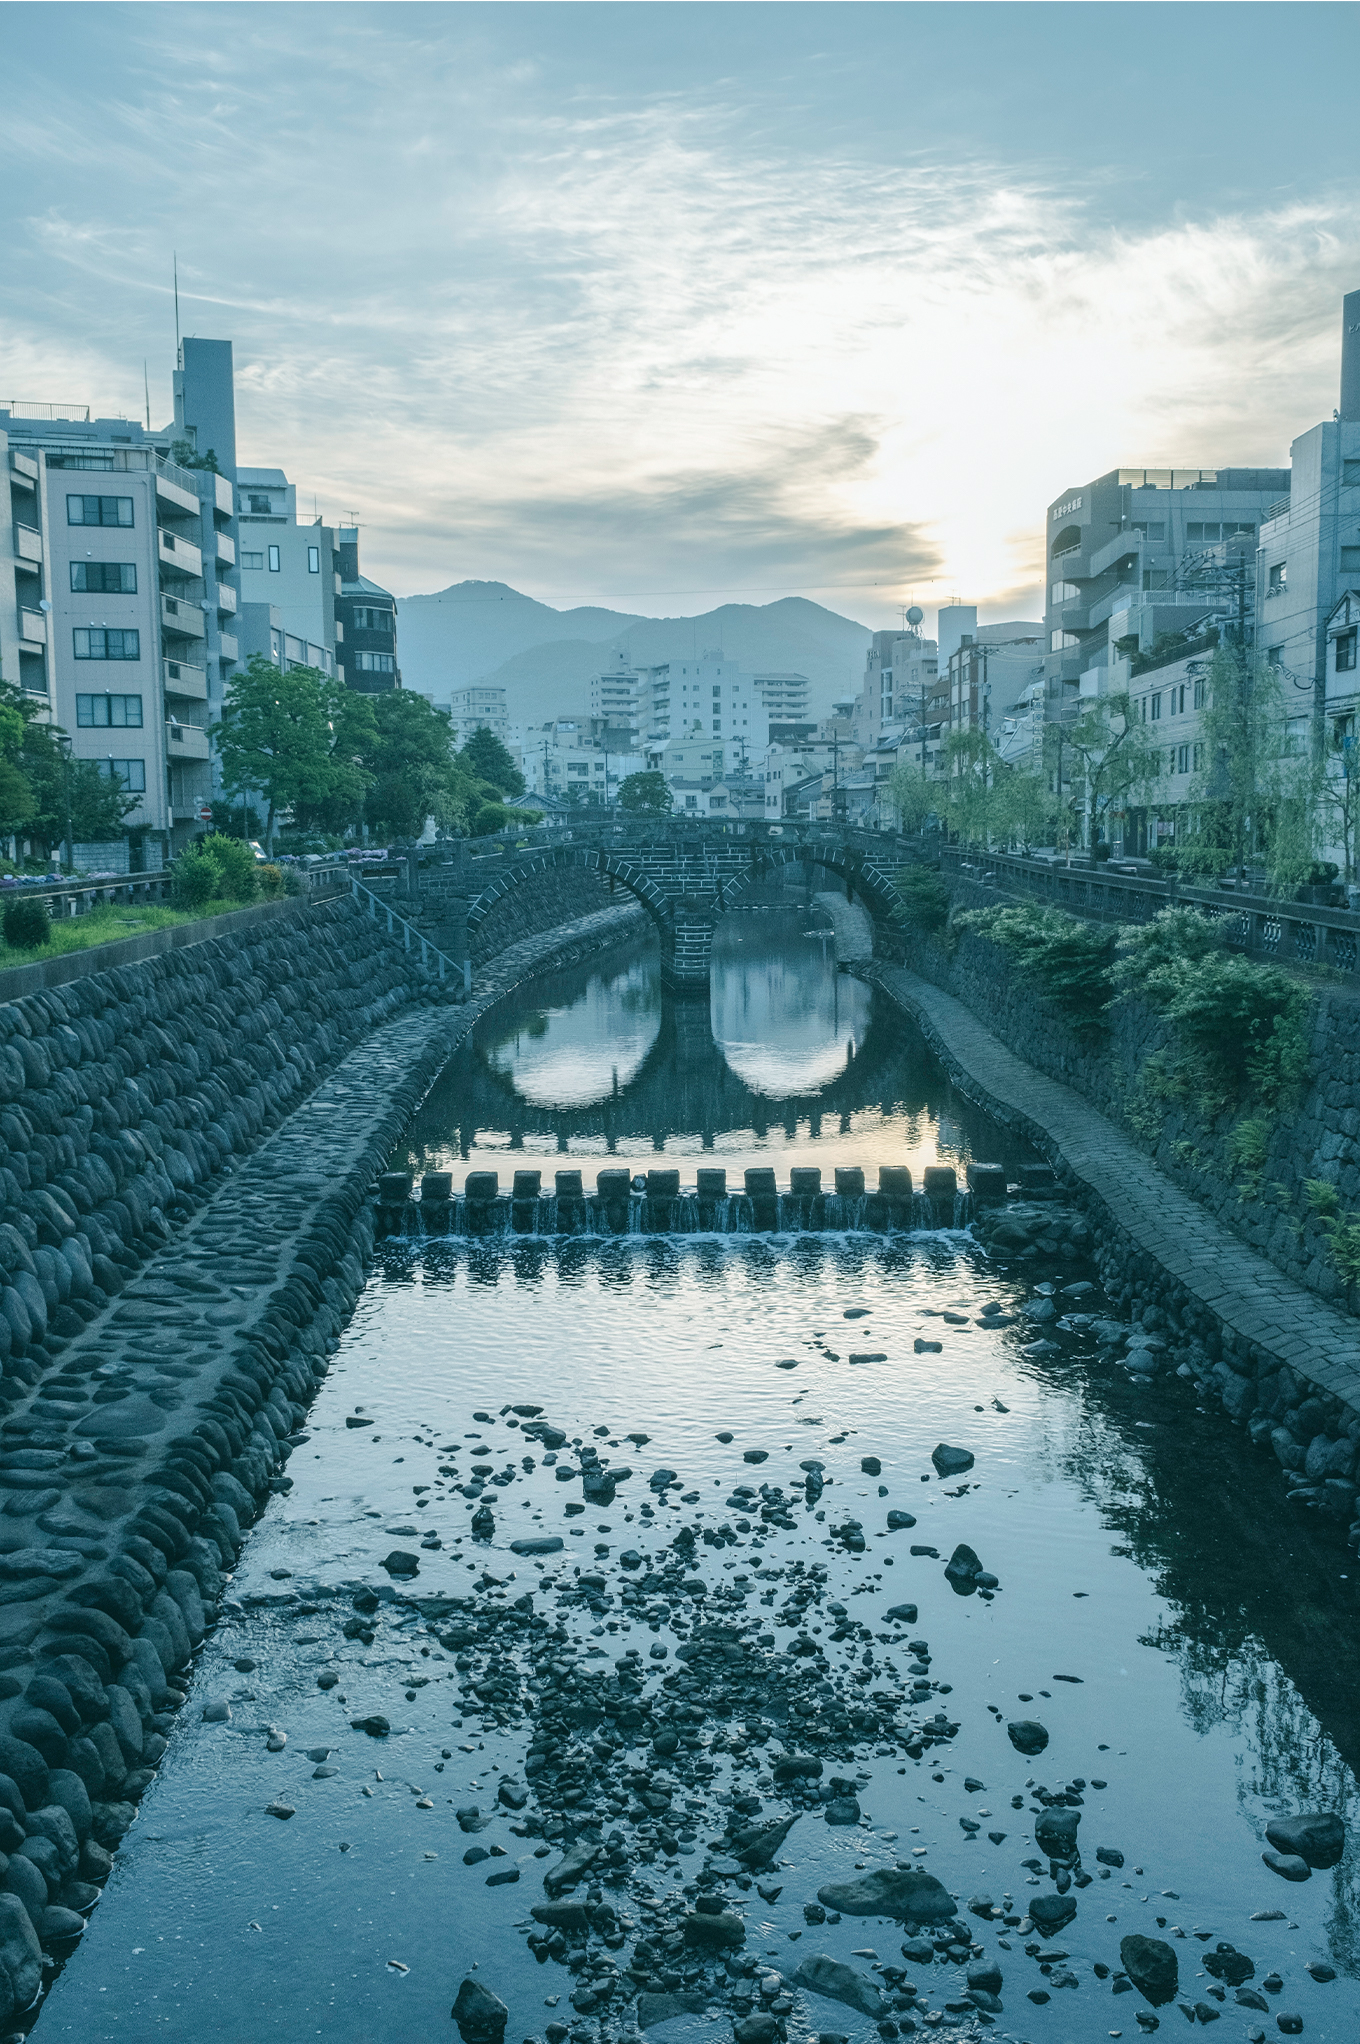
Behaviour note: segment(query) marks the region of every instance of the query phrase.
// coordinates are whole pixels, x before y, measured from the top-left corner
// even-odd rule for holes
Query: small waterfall
[[[869,1191],[777,1190],[768,1180],[751,1192],[718,1191],[716,1186],[646,1193],[611,1185],[604,1195],[571,1189],[516,1197],[498,1192],[469,1199],[466,1193],[378,1199],[379,1234],[413,1242],[444,1237],[479,1239],[513,1236],[543,1238],[845,1233],[870,1232],[881,1234],[966,1229],[976,1213],[971,1190],[941,1187],[934,1192],[908,1190],[909,1184]],[[850,1185],[862,1184],[862,1173],[855,1172]]]

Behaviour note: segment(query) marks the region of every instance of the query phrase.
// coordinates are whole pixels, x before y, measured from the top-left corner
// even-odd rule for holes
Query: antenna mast
[[[149,382],[147,368],[147,359],[144,357],[144,385],[146,420],[146,429],[149,434],[151,430],[151,422],[149,400]]]
[[[181,345],[177,274],[177,252],[173,252],[174,300],[176,335],[177,366],[182,367],[179,357]]]

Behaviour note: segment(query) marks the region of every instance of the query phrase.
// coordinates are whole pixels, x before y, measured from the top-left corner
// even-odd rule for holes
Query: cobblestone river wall
[[[481,978],[474,1001],[456,1009],[421,982],[401,946],[343,901],[222,938],[0,1007],[0,1878],[0,2032],[33,2004],[52,1965],[75,1941],[166,1744],[193,1654],[216,1615],[245,1529],[275,1487],[335,1341],[360,1291],[374,1224],[367,1197],[374,1175],[439,1067],[486,1007],[529,974],[575,960],[626,932],[634,918],[607,913],[507,951]]]

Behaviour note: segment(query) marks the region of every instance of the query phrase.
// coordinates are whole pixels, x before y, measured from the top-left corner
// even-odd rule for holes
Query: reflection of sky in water
[[[558,1166],[596,1166],[607,1161],[638,1171],[666,1160],[679,1165],[686,1185],[701,1158],[735,1173],[754,1165],[818,1162],[828,1178],[836,1165],[908,1164],[916,1173],[940,1157],[960,1165],[975,1156],[1015,1165],[1033,1155],[958,1098],[912,1024],[864,983],[836,971],[828,939],[815,925],[816,913],[796,908],[730,916],[719,928],[710,999],[677,999],[662,991],[656,944],[630,945],[527,986],[483,1019],[432,1089],[393,1161],[396,1168],[452,1171],[459,1188],[467,1169],[538,1167],[547,1185]]]
[[[584,990],[564,1005],[519,1011],[507,1033],[484,1046],[490,1069],[510,1080],[516,1093],[529,1103],[557,1110],[585,1106],[616,1094],[633,1080],[658,1036],[661,997],[659,955],[651,951],[622,971],[592,975]]]
[[[713,947],[710,1006],[712,1033],[729,1067],[755,1093],[775,1100],[816,1092],[840,1075],[865,1039],[872,997],[864,983],[837,972],[831,935],[781,917],[778,933],[768,930],[768,917],[729,916],[719,926]]]

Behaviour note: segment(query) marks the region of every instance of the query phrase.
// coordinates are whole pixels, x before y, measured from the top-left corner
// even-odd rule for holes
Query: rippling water
[[[1352,1564],[1333,1536],[1285,1513],[1271,1469],[1184,1385],[1139,1391],[1075,1329],[1035,1356],[1021,1311],[1035,1284],[1083,1276],[1076,1264],[995,1266],[965,1237],[388,1243],[289,1466],[295,1488],[264,1513],[234,1584],[243,1611],[205,1648],[194,1694],[79,1954],[55,1988],[42,2035],[77,2038],[322,2036],[393,2044],[454,2033],[448,2008],[468,1966],[509,2004],[511,2044],[566,2014],[570,1975],[535,1965],[513,1927],[542,1892],[533,1840],[500,1833],[521,1883],[488,1890],[485,1865],[466,1868],[452,1809],[523,1765],[525,1732],[487,1729],[457,1708],[448,1661],[396,1606],[371,1648],[340,1635],[350,1604],[323,1593],[360,1580],[386,1587],[380,1557],[421,1534],[419,1591],[465,1590],[485,1574],[537,1589],[627,1545],[657,1555],[680,1521],[730,1520],[726,1492],[742,1478],[788,1483],[804,1457],[825,1463],[827,1523],[858,1516],[869,1539],[861,1560],[822,1545],[828,1529],[799,1508],[797,1529],[703,1557],[704,1574],[758,1613],[768,1570],[802,1555],[825,1563],[848,1610],[874,1623],[889,1602],[912,1600],[960,1735],[919,1765],[860,1749],[864,1827],[839,1832],[806,1815],[790,1834],[776,1903],[747,1896],[748,1949],[789,1970],[808,1949],[898,1957],[892,1926],[864,1919],[808,1932],[800,1905],[852,1867],[915,1857],[959,1896],[1031,1897],[1032,1818],[1011,1796],[1083,1781],[1082,1856],[1116,1846],[1126,1863],[1080,1893],[1078,1918],[1056,1941],[1080,1983],[1035,2006],[1039,1965],[1012,1939],[996,2035],[1035,2043],[1138,2034],[1136,1994],[1117,1996],[1095,1974],[1130,1929],[1175,1939],[1184,2002],[1216,2009],[1202,1954],[1224,1939],[1285,1979],[1267,2014],[1221,2004],[1225,2041],[1298,2011],[1311,2038],[1353,2039],[1360,2023],[1354,1846],[1337,1869],[1288,1886],[1261,1865],[1264,1821],[1275,1809],[1354,1809],[1360,1687]],[[714,1108],[709,1131],[687,1110],[656,1132],[682,1154],[894,1163],[996,1149],[988,1129],[961,1114],[919,1042],[827,969],[792,1018],[742,961],[714,992],[716,1063],[697,1030],[675,1041],[672,1095]],[[415,1155],[483,1162],[514,1141],[645,1161],[655,1140],[641,1086],[667,1023],[644,961],[606,962],[495,1021],[422,1110]],[[527,1400],[637,1470],[611,1507],[567,1516],[554,1472],[539,1465],[496,1494],[496,1538],[473,1555],[466,1500],[439,1472],[482,1442],[497,1464],[517,1451],[510,1407]],[[679,1644],[678,1632],[572,1614],[582,1653]],[[831,2029],[871,2043],[874,2025],[841,2005],[802,1996],[790,2037]],[[942,1562],[964,1540],[1002,1581],[991,1603],[952,1592]],[[758,998],[777,1051],[734,1071],[729,1054]],[[1039,1716],[1052,1740],[1037,1762],[1010,1749],[1004,1719]],[[650,1875],[669,1894],[703,1862],[707,1830]],[[561,1533],[567,1552],[543,1565],[512,1556],[509,1541],[527,1531]],[[967,1478],[940,1482],[928,1458],[941,1439],[975,1452]],[[680,1472],[690,1504],[652,1506],[645,1479],[660,1464]],[[728,2025],[691,2017],[660,2032],[661,2044],[727,2037]],[[828,1048],[840,998],[860,1004],[839,1066]],[[386,1714],[394,1736],[377,1744],[349,1726],[368,1710]],[[218,1695],[234,1698],[230,1726],[191,1722]],[[916,1515],[911,1532],[884,1532],[890,1506]],[[335,1774],[316,1781],[308,1751],[325,1747]],[[987,1302],[1015,1310],[1009,1325],[981,1324]],[[877,1666],[901,1676],[905,1654],[881,1646]],[[1319,1959],[1341,1976],[1320,1986],[1303,1969]],[[298,1812],[285,1824],[263,1812],[280,1795]],[[267,1724],[288,1731],[283,1753],[265,1751]],[[1174,2003],[1157,2012],[1173,2033],[1186,2021]]]

